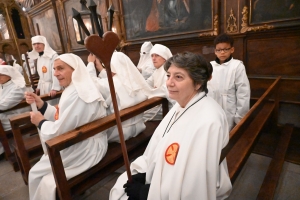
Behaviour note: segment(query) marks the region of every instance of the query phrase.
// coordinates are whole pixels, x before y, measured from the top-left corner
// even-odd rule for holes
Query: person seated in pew
[[[170,97],[177,102],[164,118],[155,131],[143,155],[139,157],[131,164],[132,182],[127,182],[126,172],[120,176],[110,192],[110,200],[123,199],[133,199],[137,200],[150,199],[159,199],[163,200],[174,199],[224,199],[229,196],[232,187],[228,173],[226,159],[219,165],[221,151],[229,141],[228,123],[223,109],[211,98],[207,96],[207,82],[211,75],[208,71],[209,62],[206,61],[203,56],[188,52],[184,52],[173,56],[172,58],[168,59],[164,67],[167,72],[167,79],[166,83]]]
[[[17,69],[9,65],[0,65],[0,111],[4,111],[11,108],[15,106],[19,103],[24,99],[24,93],[26,89],[24,77],[21,74]],[[2,126],[5,132],[11,129],[11,124],[10,126],[9,118],[16,115],[24,112],[29,111],[29,106],[26,108],[22,108],[14,110],[9,111],[4,113],[0,113],[0,118]],[[4,150],[3,149],[1,142],[0,144],[0,154],[2,154]]]
[[[43,101],[36,94],[25,92],[26,102],[30,104],[35,101],[40,112],[30,112],[31,122],[39,128],[40,132],[40,138],[43,145],[48,140],[85,124],[106,116],[106,104],[104,99],[92,80],[91,80],[85,65],[80,57],[70,53],[61,55],[57,57],[54,63],[54,74],[58,80],[60,85],[65,88],[61,96],[58,107],[54,107]],[[83,172],[97,164],[104,156],[107,150],[107,133],[103,131],[94,136],[72,146],[60,152],[66,176],[69,179]],[[56,184],[53,175],[49,158],[47,154],[47,149],[41,158],[31,169],[29,173],[29,194],[31,200],[56,200]]]
[[[146,100],[147,98],[143,91],[143,86],[147,85],[144,79],[137,69],[128,56],[121,52],[114,52],[111,59],[111,71],[113,75],[113,79],[119,110],[121,110],[135,105],[141,102]],[[143,113],[122,122],[123,133],[125,140],[136,136],[140,133],[146,128],[143,119]],[[88,65],[87,67],[90,74],[94,77],[99,90],[102,94],[105,99],[108,106],[107,111],[108,114],[114,113],[114,110],[111,97],[110,90],[107,78],[96,78],[96,71],[94,65]],[[118,130],[116,126],[114,126],[107,131],[108,141],[111,142],[120,142],[119,137]],[[98,71],[104,71],[102,65],[96,57],[96,66]]]
[[[249,110],[250,104],[250,86],[246,71],[242,61],[235,59],[233,59],[232,55],[234,51],[233,42],[234,42],[233,38],[228,35],[224,33],[216,37],[214,41],[216,58],[215,61],[211,61],[213,68],[213,77],[210,82],[211,86],[219,91],[221,101],[219,101],[220,105],[225,111],[227,118],[230,130],[244,117]]]
[[[150,53],[151,50],[153,46],[151,42],[149,41],[147,41],[143,43],[140,50],[140,58],[137,67],[138,69],[141,73],[145,79],[147,79],[152,75],[156,68],[154,67]]]
[[[107,76],[106,69],[105,69],[100,61],[94,54],[90,53],[87,60],[88,61],[87,68],[89,69],[93,68],[96,70],[89,70],[89,72],[92,77],[96,74],[97,77],[100,78],[107,78]]]
[[[175,103],[172,99],[168,98],[168,91],[167,93],[166,83],[165,85],[166,81],[167,78],[166,73],[164,70],[164,65],[167,59],[168,59],[173,56],[169,48],[163,45],[159,44],[155,44],[152,48],[150,52],[152,59],[153,64],[156,68],[154,72],[146,81],[151,88],[154,89],[153,92],[153,96],[160,96],[162,95],[157,95],[157,93],[165,94],[164,98],[165,96],[169,101],[169,110]],[[144,112],[144,116],[143,116],[145,123],[146,121],[157,120],[161,120],[162,118],[162,112],[161,105],[160,105]]]

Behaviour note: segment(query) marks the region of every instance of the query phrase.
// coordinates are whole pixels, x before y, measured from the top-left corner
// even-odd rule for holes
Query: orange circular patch
[[[43,66],[42,68],[42,72],[45,73],[47,73],[47,67]]]
[[[54,118],[56,120],[60,119],[59,118],[59,109],[58,105],[54,106],[56,107],[56,112]]]
[[[177,156],[179,149],[179,144],[177,143],[173,143],[166,149],[165,154],[165,158],[166,162],[172,165],[174,165],[176,161]]]

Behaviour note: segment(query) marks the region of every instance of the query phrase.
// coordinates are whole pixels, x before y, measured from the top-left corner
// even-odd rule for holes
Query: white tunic
[[[117,73],[113,78],[114,85],[119,109],[120,110],[133,106],[147,99],[147,96],[141,91],[136,91],[129,95],[126,89],[119,79]],[[122,127],[125,140],[136,136],[140,133],[146,128],[143,119],[143,114],[140,114],[127,120],[122,123]],[[102,79],[96,78],[98,79],[94,79],[99,90],[103,96],[106,100],[106,104],[108,105],[107,112],[109,114],[114,113],[114,110],[112,102],[111,97],[109,86],[107,77]],[[108,142],[119,142],[119,135],[118,130],[116,126],[115,126],[107,130]],[[95,77],[95,69],[92,65],[88,65],[87,68],[90,74]]]
[[[237,60],[232,58],[231,60],[225,63],[221,64],[221,65],[214,61],[211,62],[213,68],[212,79],[208,82],[219,92],[221,101],[216,99],[221,106],[224,110],[226,114],[229,126],[230,131],[234,126],[236,124],[242,119],[249,110],[250,104],[250,86],[245,69],[245,67],[242,62],[243,61]]]
[[[51,90],[61,91],[61,88],[57,79],[54,75],[53,66],[54,61],[57,56],[57,54],[54,54],[52,58],[47,57],[43,55],[39,57],[38,56],[37,65],[37,71],[39,75],[39,80],[37,88],[40,89],[40,95],[48,94]],[[47,71],[45,72],[43,72],[43,67],[46,67]]]
[[[91,103],[86,103],[78,97],[78,95],[72,82],[63,92],[59,104],[59,119],[54,122],[54,116],[56,112],[56,108],[52,106],[48,105],[47,109],[44,115],[46,119],[51,120],[43,123],[40,131],[41,141],[45,141],[62,134],[75,128],[103,117],[107,114],[101,102],[95,101]],[[107,136],[105,132],[101,132],[94,136],[61,151],[61,155],[67,179],[69,179],[83,172],[97,164],[104,156],[107,150]],[[29,175],[29,192],[31,200],[39,200],[44,199],[55,200],[55,196],[56,186],[51,167],[48,155],[43,155],[40,160],[31,169]]]
[[[225,113],[219,105],[209,97],[203,97],[205,92],[201,92],[190,101],[185,108],[181,108],[179,104],[175,104],[157,128],[154,133],[143,155],[136,159],[131,165],[131,174],[142,173],[146,172],[146,183],[150,185],[148,197],[149,200],[159,199],[166,200],[170,199],[175,200],[186,199],[190,200],[209,199],[224,199],[228,197],[232,188],[228,173],[226,159],[219,165],[221,151],[227,144],[229,139],[228,126]],[[110,192],[110,200],[128,199],[123,187],[127,180],[126,173],[123,173],[118,179],[116,183]],[[168,164],[165,156],[167,148],[174,143],[178,143],[179,149],[174,165]],[[175,119],[175,112],[179,112]],[[199,101],[193,105],[192,105],[195,101]]]
[[[8,81],[8,82],[2,85],[0,83],[0,110],[4,111],[15,106],[19,103],[24,99],[24,93],[26,89],[25,87],[21,88],[16,86],[12,81]],[[0,117],[2,125],[5,131],[11,129],[11,124],[10,126],[9,118],[16,115],[30,110],[30,109],[29,105],[28,107],[10,111],[4,113],[0,113]]]
[[[12,81],[8,81],[8,82],[4,84],[0,84],[0,110],[3,111],[13,107],[22,101],[24,98],[25,86],[24,88],[20,88],[15,85]],[[31,110],[30,109],[29,105],[28,107],[10,111],[4,113],[0,113],[0,119],[4,130],[6,131],[11,129],[11,124],[10,126],[9,118],[21,113]],[[2,145],[0,142],[0,156],[4,151],[4,150]]]

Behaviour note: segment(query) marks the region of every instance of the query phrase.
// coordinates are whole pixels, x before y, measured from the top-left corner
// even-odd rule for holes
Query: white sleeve
[[[100,78],[107,78],[107,73],[106,69],[105,69],[101,70],[101,71],[98,76]]]
[[[146,81],[148,84],[148,86],[149,84],[152,89],[154,85],[154,79],[152,74]]]
[[[96,73],[95,64],[93,62],[89,62],[87,65],[87,70],[89,73],[91,77],[96,77]]]
[[[155,67],[154,67],[150,65],[146,65],[143,69],[142,67],[142,73],[143,77],[150,77],[153,73],[155,71]]]
[[[13,88],[7,95],[3,96],[1,96],[0,103],[0,110],[6,110],[11,108],[15,106],[19,103],[24,99],[24,95],[25,89],[23,88]]]
[[[244,67],[243,63],[240,63],[237,69],[236,74],[235,86],[236,88],[236,94],[237,102],[236,111],[235,115],[234,120],[236,124],[242,119],[249,110],[250,104],[250,86],[248,78],[245,69],[245,65]]]

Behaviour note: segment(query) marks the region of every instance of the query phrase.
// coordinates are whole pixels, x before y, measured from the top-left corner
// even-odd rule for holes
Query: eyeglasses
[[[228,48],[222,49],[215,49],[216,54],[217,53],[221,53],[223,51],[225,53],[229,52],[229,51],[232,47]]]

